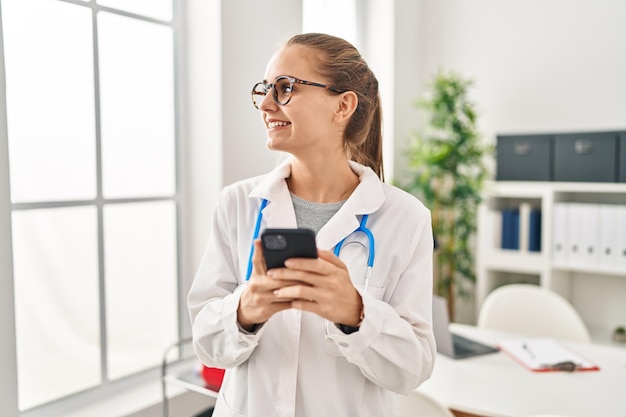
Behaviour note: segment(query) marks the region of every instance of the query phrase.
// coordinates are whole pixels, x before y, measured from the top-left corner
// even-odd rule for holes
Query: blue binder
[[[531,252],[541,252],[541,209],[531,209],[529,216],[529,235],[528,250]]]
[[[519,250],[519,215],[520,217],[519,209],[502,209],[502,223],[501,246],[502,249]]]

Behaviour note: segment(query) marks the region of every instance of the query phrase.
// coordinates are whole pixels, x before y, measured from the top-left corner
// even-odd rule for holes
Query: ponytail
[[[286,45],[299,45],[308,47],[318,52],[313,55],[320,63],[320,74],[330,82],[336,89],[356,92],[358,99],[358,105],[344,133],[344,145],[351,160],[369,167],[378,175],[380,179],[384,181],[382,147],[382,110],[380,94],[378,88],[378,81],[357,49],[350,43],[340,38],[326,34],[314,33],[294,35]]]

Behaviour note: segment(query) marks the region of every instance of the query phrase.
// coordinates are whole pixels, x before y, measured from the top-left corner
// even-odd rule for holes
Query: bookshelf
[[[578,206],[599,208],[606,206],[626,208],[626,183],[527,182],[519,181],[493,181],[486,184],[485,199],[478,212],[477,247],[476,266],[477,270],[476,301],[479,308],[487,294],[499,286],[511,283],[530,283],[554,290],[566,298],[581,315],[590,330],[594,342],[605,344],[615,344],[611,340],[612,330],[619,325],[626,325],[626,256],[613,257],[610,262],[604,257],[573,253],[571,248],[566,257],[559,254],[563,230],[578,230],[582,222],[576,220],[569,224],[558,224],[563,206]],[[502,249],[503,241],[510,232],[503,219],[503,212],[517,209],[519,215],[517,235],[518,249]],[[528,244],[532,238],[530,212],[541,211],[540,250]],[[626,244],[626,215],[623,220],[612,229],[621,241],[616,244],[622,251]],[[592,229],[600,234],[600,224]],[[599,214],[593,219],[603,217]]]

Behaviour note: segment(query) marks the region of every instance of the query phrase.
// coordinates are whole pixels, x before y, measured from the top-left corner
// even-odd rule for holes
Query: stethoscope
[[[364,283],[364,290],[367,291],[375,258],[375,242],[374,237],[370,229],[366,225],[369,215],[362,215],[362,218],[360,224],[352,233],[361,232],[365,234],[368,240],[368,255],[367,266]],[[267,199],[263,199],[257,215],[249,257],[246,278],[246,282],[249,280],[252,272],[252,259],[254,252],[254,241],[258,238],[262,219],[262,212],[268,203]],[[334,255],[339,256],[342,247],[347,236],[334,247]]]

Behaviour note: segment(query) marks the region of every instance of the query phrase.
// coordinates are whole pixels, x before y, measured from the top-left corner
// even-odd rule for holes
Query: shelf
[[[545,256],[541,253],[519,252],[513,250],[497,249],[492,249],[490,253],[485,255],[486,260],[483,260],[483,267],[490,270],[499,271],[518,272],[528,274],[539,274],[547,269],[551,269],[556,271],[606,275],[624,277],[626,278],[626,274],[623,267],[618,266],[596,265],[572,264],[561,262],[549,262]]]
[[[484,259],[484,267],[494,270],[513,272],[518,272],[536,274],[540,274],[547,266],[547,257],[542,253],[523,252],[512,250],[507,250],[493,249],[483,255]]]
[[[552,262],[551,268],[558,271],[571,272],[587,273],[592,274],[596,274],[616,276],[624,276],[626,279],[626,273],[624,267],[616,266],[594,265],[573,265],[560,262]]]
[[[487,183],[485,190],[487,194],[502,197],[521,197],[525,198],[540,197],[547,192],[564,193],[582,193],[603,194],[626,193],[626,183],[595,183],[573,182],[550,182],[498,181],[496,182],[492,181]]]
[[[626,264],[619,254],[616,258],[584,256],[580,253],[573,257],[567,253],[561,253],[568,242],[562,240],[563,230],[580,240],[580,245],[593,245],[593,230],[604,233],[616,248],[616,253],[621,254],[626,231],[620,208],[607,208],[613,206],[626,206],[626,183],[533,182],[513,181],[493,181],[486,184],[484,192],[485,198],[478,211],[476,275],[477,279],[476,291],[477,311],[488,294],[499,286],[519,282],[532,283],[559,293],[578,311],[590,330],[594,342],[612,345],[610,326],[623,325],[626,317]],[[510,222],[505,225],[505,210],[518,210],[517,231],[520,250],[502,249],[503,227],[512,227]],[[531,230],[530,212],[535,209],[541,209],[541,252],[528,252]],[[594,227],[593,210],[597,208],[605,217]],[[567,221],[563,220],[572,215],[577,216]],[[570,232],[576,228],[576,233]]]
[[[484,188],[484,192],[488,198],[494,197],[501,198],[541,198],[544,194],[550,190],[549,183],[539,182],[516,182],[512,181],[500,182],[487,182]]]

